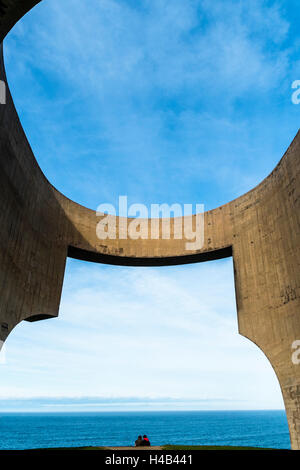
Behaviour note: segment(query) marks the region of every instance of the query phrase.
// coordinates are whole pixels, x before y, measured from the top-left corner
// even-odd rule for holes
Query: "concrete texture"
[[[34,321],[57,316],[67,256],[102,263],[153,266],[199,262],[233,255],[239,332],[257,344],[269,359],[279,379],[285,404],[293,449],[300,449],[300,366],[292,363],[292,343],[300,337],[300,278],[299,274],[300,254],[299,212],[300,200],[300,131],[297,135],[282,159],[272,173],[254,189],[241,197],[204,215],[205,239],[203,249],[188,253],[185,248],[186,240],[163,240],[160,233],[159,240],[123,240],[119,239],[100,241],[96,235],[96,226],[100,219],[93,211],[79,205],[63,196],[47,180],[39,168],[23,130],[9,93],[6,105],[0,105],[0,288],[1,292],[0,315],[0,340],[4,341],[15,326],[23,320]],[[0,0],[0,42],[23,14],[38,2],[34,1]],[[0,79],[6,80],[2,54],[0,61]]]

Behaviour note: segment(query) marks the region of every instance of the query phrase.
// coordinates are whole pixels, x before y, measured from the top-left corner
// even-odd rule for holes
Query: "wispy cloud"
[[[60,411],[112,411],[121,410],[125,411],[168,410],[178,410],[182,409],[187,410],[207,410],[211,407],[221,409],[232,407],[242,409],[248,409],[246,404],[241,400],[234,401],[217,397],[212,399],[206,398],[184,399],[169,397],[100,397],[58,397],[53,397],[10,398],[8,399],[0,398],[0,412],[34,411],[39,412],[51,411],[55,412]]]

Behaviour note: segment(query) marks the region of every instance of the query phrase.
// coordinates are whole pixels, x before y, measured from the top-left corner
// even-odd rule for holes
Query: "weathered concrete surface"
[[[284,398],[293,449],[300,449],[300,365],[294,365],[291,359],[293,342],[300,338],[300,277],[299,273],[300,255],[300,212],[300,131],[282,159],[272,173],[257,187],[243,196],[221,207],[205,213],[205,240],[203,249],[188,253],[185,248],[186,240],[163,240],[160,233],[159,240],[107,240],[101,242],[96,235],[96,226],[99,220],[94,212],[67,199],[50,184],[42,173],[35,159],[20,123],[9,93],[7,105],[0,105],[0,243],[0,340],[4,340],[16,325],[23,320],[35,320],[57,316],[67,255],[97,262],[130,265],[163,265],[202,261],[233,255],[239,329],[240,333],[258,345],[269,359],[278,377]],[[38,3],[34,1],[0,0],[0,42],[26,10]],[[0,78],[6,80],[2,56],[0,62]]]

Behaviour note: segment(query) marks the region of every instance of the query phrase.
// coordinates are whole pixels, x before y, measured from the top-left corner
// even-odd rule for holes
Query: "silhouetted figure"
[[[147,436],[145,435],[143,436],[142,445],[145,446],[150,446],[150,442]]]
[[[135,446],[142,446],[143,444],[143,439],[141,435],[139,435],[137,440],[135,442]]]

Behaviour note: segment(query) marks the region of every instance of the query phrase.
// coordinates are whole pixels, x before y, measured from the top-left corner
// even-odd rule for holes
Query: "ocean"
[[[251,446],[290,449],[290,442],[288,428],[285,411],[212,411],[122,412],[34,413],[6,413],[0,412],[0,449],[24,449],[58,447],[99,446],[127,446],[132,445],[139,434],[147,434],[150,439],[152,445],[176,444],[193,445],[220,445]]]

